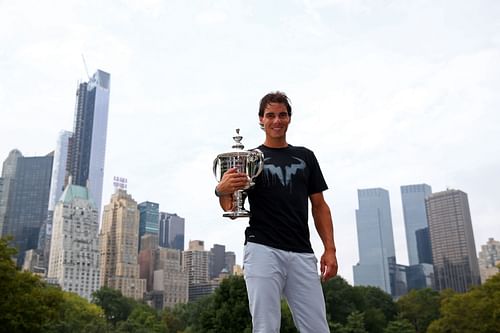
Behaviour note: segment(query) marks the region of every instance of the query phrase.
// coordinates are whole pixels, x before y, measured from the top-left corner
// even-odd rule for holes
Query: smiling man
[[[265,141],[259,148],[264,154],[264,170],[255,180],[255,186],[248,190],[248,198],[252,215],[245,233],[244,271],[254,332],[264,333],[279,332],[281,319],[280,306],[281,297],[285,297],[290,307],[295,324],[301,333],[329,333],[326,315],[324,299],[317,267],[317,260],[312,250],[308,225],[309,200],[316,229],[324,245],[324,250],[320,262],[321,279],[325,281],[337,274],[337,263],[331,214],[322,192],[328,188],[314,153],[305,147],[293,146],[287,143],[286,134],[291,121],[292,109],[288,98],[283,92],[274,92],[266,95],[261,99],[259,109],[259,119],[261,128],[265,131]],[[246,175],[238,172],[233,168],[225,173],[215,190],[221,206],[226,212],[232,209],[232,192],[247,187],[248,179]]]

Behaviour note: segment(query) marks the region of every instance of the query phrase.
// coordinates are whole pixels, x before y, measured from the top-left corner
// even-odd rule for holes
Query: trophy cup
[[[263,153],[259,149],[249,150],[243,150],[244,146],[241,142],[242,137],[239,133],[240,129],[236,129],[236,136],[232,137],[236,144],[232,145],[233,150],[229,152],[220,154],[216,157],[213,163],[213,172],[217,181],[219,182],[226,171],[232,168],[236,167],[238,172],[247,174],[249,181],[249,185],[243,190],[238,190],[233,193],[233,206],[232,210],[223,214],[224,217],[234,218],[243,217],[250,217],[252,213],[244,208],[244,204],[246,197],[245,190],[254,185],[253,180],[262,172],[264,161]]]

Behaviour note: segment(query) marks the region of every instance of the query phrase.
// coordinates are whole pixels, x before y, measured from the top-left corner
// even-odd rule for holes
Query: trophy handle
[[[220,180],[217,174],[218,174],[218,170],[219,162],[220,160],[218,155],[214,160],[213,165],[213,172],[214,176],[219,183],[220,181]],[[223,176],[221,175],[220,175],[221,177]]]
[[[252,149],[254,150],[250,150],[252,158],[248,160],[250,165],[251,164],[252,175],[249,175],[250,180],[253,184],[253,179],[255,178],[262,172],[264,164],[264,156],[262,152],[258,149]],[[254,173],[252,172],[256,170]]]

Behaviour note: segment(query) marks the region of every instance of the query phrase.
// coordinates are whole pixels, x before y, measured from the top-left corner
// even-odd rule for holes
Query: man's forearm
[[[313,208],[312,212],[316,228],[319,235],[324,245],[325,251],[331,251],[336,252],[336,249],[334,239],[333,224],[330,210],[328,206],[325,204],[320,207]]]
[[[230,211],[232,208],[233,204],[232,195],[222,195],[224,196],[219,196],[219,203],[221,207],[224,211]]]

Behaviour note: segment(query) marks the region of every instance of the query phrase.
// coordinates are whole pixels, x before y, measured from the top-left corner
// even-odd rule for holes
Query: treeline
[[[248,310],[246,289],[243,278],[235,276],[224,280],[214,293],[198,301],[179,305],[172,309],[156,311],[146,304],[122,296],[119,291],[104,287],[95,292],[91,303],[73,293],[65,292],[44,282],[30,273],[18,271],[10,258],[15,252],[6,239],[0,239],[0,331],[5,332],[51,332],[119,333],[123,332],[146,333],[251,333],[251,319]],[[327,312],[331,333],[430,333],[453,332],[462,333],[500,332],[500,273],[483,284],[464,294],[458,294],[449,290],[439,293],[429,289],[414,291],[394,302],[389,295],[375,287],[352,286],[340,277],[334,278],[323,285],[327,308]],[[296,333],[292,317],[286,302],[282,302],[282,333]]]

